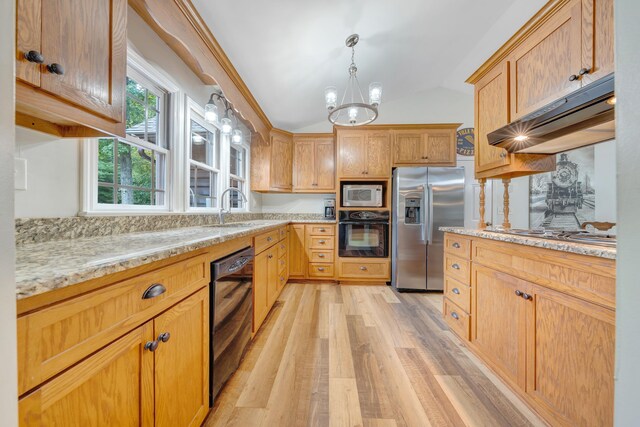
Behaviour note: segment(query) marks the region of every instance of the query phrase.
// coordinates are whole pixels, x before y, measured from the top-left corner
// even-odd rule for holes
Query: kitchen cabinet
[[[356,258],[339,258],[338,263],[338,272],[339,278],[348,280],[350,279],[365,280],[373,280],[386,281],[390,280],[390,264],[388,259]]]
[[[417,165],[452,166],[456,166],[456,130],[459,125],[455,124],[440,129],[428,127],[424,128],[395,130],[393,132],[394,148],[393,152],[394,156],[393,161],[394,165],[399,166]]]
[[[293,278],[305,278],[306,274],[307,257],[305,247],[305,224],[295,224],[290,226],[289,264],[289,275]]]
[[[347,130],[340,129],[337,131],[338,149],[338,173],[337,171],[338,178],[361,178],[374,179],[378,178],[385,179],[389,178],[391,173],[391,166],[390,159],[391,155],[390,134],[389,130]]]
[[[582,83],[587,84],[592,82],[613,72],[615,67],[614,48],[614,0],[582,0],[582,47],[583,67],[590,69],[589,73],[582,76]]]
[[[335,145],[333,135],[316,135],[312,134],[302,136],[294,135],[293,182],[293,192],[335,192]]]
[[[209,336],[208,332],[209,310],[209,293],[207,287],[202,289],[153,319],[116,340],[81,362],[22,397],[19,401],[20,425],[98,425],[106,423],[112,425],[146,425],[151,426],[200,425],[208,413]]]
[[[443,315],[447,324],[477,355],[552,425],[572,426],[577,425],[594,426],[613,425],[613,409],[615,322],[615,260],[606,259],[477,238],[462,237],[448,232],[445,236],[445,296],[443,304]],[[448,269],[448,264],[459,261],[466,257],[471,269],[470,282],[465,282],[458,269]],[[471,304],[467,307],[470,290]]]
[[[334,258],[336,226],[332,224],[307,224],[305,227],[305,236],[306,241],[305,248],[306,258],[308,261],[307,273],[309,278],[325,278],[332,279],[335,275],[335,267]]]
[[[273,129],[270,134],[270,140],[266,143],[259,134],[254,134],[251,149],[251,190],[258,192],[291,192],[292,188],[293,152],[293,134],[283,131],[277,129]]]
[[[126,0],[88,0],[82,2],[82,7],[77,7],[77,2],[69,0],[17,0],[16,46],[16,124],[64,137],[112,134],[124,136],[124,92],[126,72],[126,38],[127,4]]]

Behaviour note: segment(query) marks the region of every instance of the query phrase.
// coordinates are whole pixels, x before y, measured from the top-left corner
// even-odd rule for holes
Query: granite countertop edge
[[[588,244],[558,241],[551,240],[547,239],[515,235],[511,234],[458,227],[440,227],[440,231],[463,235],[484,238],[492,240],[518,244],[529,246],[566,252],[582,255],[597,257],[616,260],[616,249]]]
[[[309,219],[241,221],[245,223],[254,223],[245,228],[231,228],[198,226],[147,233],[138,232],[118,235],[47,242],[21,245],[18,249],[16,264],[16,299],[20,300],[125,270],[247,236],[269,231],[288,224],[336,224],[335,220]],[[97,260],[87,256],[86,262],[73,258],[65,265],[64,249],[82,249],[83,245],[93,247],[101,247],[106,244],[104,255],[96,256]],[[139,247],[112,257],[106,256],[109,250],[108,245],[117,242],[121,244],[133,237],[144,238],[149,238],[148,248],[144,248],[144,242]],[[171,232],[175,242],[162,246],[160,242]],[[184,231],[185,239],[180,239],[180,231]]]

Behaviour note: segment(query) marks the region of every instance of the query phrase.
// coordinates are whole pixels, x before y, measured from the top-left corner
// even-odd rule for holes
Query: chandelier
[[[205,111],[204,116],[205,121],[219,126],[223,135],[231,135],[231,140],[235,143],[240,143],[243,138],[242,130],[239,129],[239,122],[235,114],[232,106],[221,91],[217,91],[212,93],[209,100],[205,106],[204,111]],[[218,122],[218,107],[215,103],[220,103],[224,109],[224,117]],[[236,125],[234,129],[232,118],[235,118]]]
[[[359,40],[359,34],[352,34],[346,40],[345,45],[352,50],[351,59],[351,63],[348,69],[349,73],[349,79],[340,105],[337,105],[337,90],[334,86],[325,88],[325,97],[326,107],[329,113],[328,118],[332,124],[346,126],[360,126],[373,122],[378,116],[378,108],[381,101],[382,89],[382,83],[373,82],[369,86],[369,103],[366,103],[357,78],[357,69],[354,58],[355,52],[355,46]]]

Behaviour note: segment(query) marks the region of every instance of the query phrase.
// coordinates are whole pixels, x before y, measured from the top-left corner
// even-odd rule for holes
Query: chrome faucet
[[[220,224],[224,224],[224,216],[225,214],[230,212],[231,210],[231,201],[229,201],[229,209],[225,212],[224,205],[224,197],[228,192],[232,191],[232,190],[237,192],[242,198],[245,203],[249,202],[248,201],[247,198],[243,192],[238,189],[234,187],[230,187],[223,191],[223,192],[220,197],[220,203],[221,205],[219,213],[219,220]]]

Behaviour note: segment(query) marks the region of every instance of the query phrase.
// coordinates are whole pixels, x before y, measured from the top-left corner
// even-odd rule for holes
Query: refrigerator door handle
[[[433,237],[433,187],[432,183],[427,185],[428,201],[428,226],[427,231],[428,235],[427,240],[427,244],[431,244]]]
[[[426,211],[423,206],[422,208],[421,206],[421,210],[423,218],[420,218],[421,239],[424,243],[425,242],[427,238],[426,231],[427,231],[426,226]],[[424,197],[426,197],[426,190],[424,186],[421,186],[417,188],[423,192],[423,196]],[[423,202],[422,203],[424,206],[424,201],[425,199],[423,197]]]

